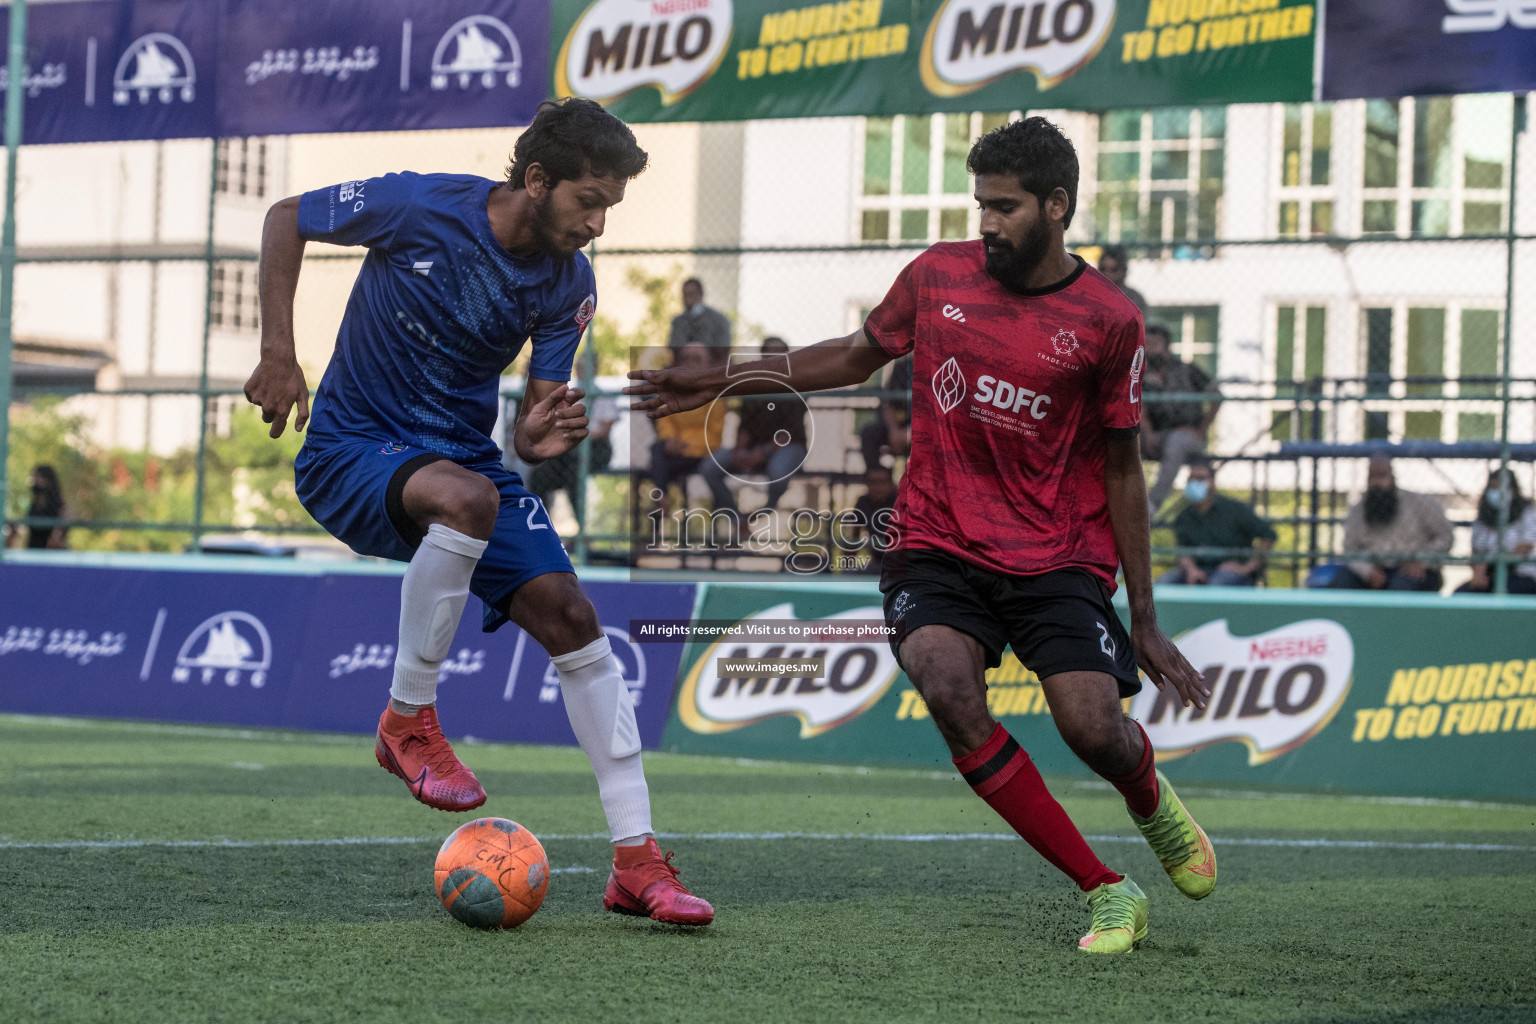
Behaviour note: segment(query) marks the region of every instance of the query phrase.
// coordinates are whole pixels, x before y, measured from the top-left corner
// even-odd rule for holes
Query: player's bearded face
[[[569,257],[586,243],[571,237],[573,233],[568,229],[562,229],[555,208],[554,195],[550,193],[532,201],[533,221],[533,228],[540,250],[559,257]]]
[[[1035,217],[1012,238],[1004,232],[993,235],[982,235],[986,248],[985,265],[988,274],[1007,287],[1025,288],[1025,282],[1046,256],[1050,249],[1051,235],[1049,226],[1043,217]]]

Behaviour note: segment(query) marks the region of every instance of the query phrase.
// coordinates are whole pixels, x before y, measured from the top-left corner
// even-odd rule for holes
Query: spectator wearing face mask
[[[702,344],[709,350],[712,362],[718,363],[726,361],[732,341],[732,330],[730,321],[723,313],[704,303],[704,286],[698,278],[689,278],[681,287],[683,311],[672,319],[669,337],[669,347],[675,351],[689,344]]]
[[[1378,558],[1351,561],[1329,581],[1330,589],[1379,589],[1413,591],[1438,591],[1443,583],[1439,568],[1419,560],[1416,556],[1448,553],[1452,545],[1452,529],[1440,504],[1434,498],[1397,488],[1390,458],[1383,454],[1370,459],[1365,495],[1348,513],[1345,524],[1344,547],[1348,555],[1374,555]]]
[[[1154,399],[1146,404],[1141,425],[1141,444],[1143,455],[1158,462],[1158,472],[1148,491],[1149,508],[1154,517],[1170,494],[1180,469],[1205,452],[1206,437],[1221,404],[1221,395],[1211,377],[1196,365],[1179,360],[1172,353],[1168,328],[1150,323],[1145,329],[1145,365],[1141,382],[1144,395],[1204,395],[1209,397],[1164,402]]]
[[[1182,548],[1200,548],[1253,549],[1250,557],[1181,555],[1178,566],[1161,575],[1156,582],[1163,584],[1230,586],[1253,586],[1276,539],[1275,530],[1245,502],[1219,494],[1215,487],[1213,465],[1201,455],[1190,462],[1184,493],[1188,503],[1174,520],[1176,544]]]
[[[1476,519],[1471,528],[1472,557],[1493,555],[1496,551],[1500,518],[1504,507],[1508,507],[1502,546],[1504,552],[1527,560],[1510,566],[1507,578],[1507,591],[1512,594],[1536,594],[1536,561],[1530,560],[1536,545],[1536,507],[1522,494],[1512,472],[1495,470],[1489,477],[1487,485],[1479,500]],[[1490,562],[1472,563],[1472,579],[1457,589],[1456,593],[1490,593],[1493,589],[1493,566]]]

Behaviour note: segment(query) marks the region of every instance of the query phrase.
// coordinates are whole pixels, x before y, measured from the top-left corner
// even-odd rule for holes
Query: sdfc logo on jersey
[[[595,316],[595,294],[590,294],[583,300],[576,313],[574,319],[579,329],[585,329]]]
[[[1145,358],[1145,348],[1139,346],[1133,357],[1130,369],[1129,396],[1129,404],[1137,404],[1141,401],[1139,389]]]
[[[948,413],[961,403],[967,392],[966,381],[955,358],[951,357],[936,372],[932,379],[933,390],[942,412]]]

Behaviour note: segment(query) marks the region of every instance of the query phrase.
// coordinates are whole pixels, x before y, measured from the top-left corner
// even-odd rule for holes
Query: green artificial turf
[[[1536,1019],[1536,977],[1523,926],[1536,915],[1536,808],[1236,792],[1181,786],[1181,795],[1218,844],[1221,882],[1212,898],[1193,904],[1171,888],[1110,789],[1060,782],[1056,792],[1107,862],[1137,879],[1152,898],[1149,941],[1129,957],[1091,958],[1074,949],[1088,915],[1076,890],[1020,841],[917,838],[1005,830],[951,773],[764,764],[659,755],[647,759],[657,824],[691,888],[716,904],[716,924],[691,931],[601,912],[608,853],[594,781],[577,750],[466,744],[461,751],[492,795],[482,812],[516,819],[543,838],[554,874],[543,909],[515,932],[479,933],[448,918],[430,889],[436,843],[464,819],[417,806],[399,782],[374,766],[369,738],[0,717],[0,1021],[603,1021],[1256,1021],[1515,1022]]]

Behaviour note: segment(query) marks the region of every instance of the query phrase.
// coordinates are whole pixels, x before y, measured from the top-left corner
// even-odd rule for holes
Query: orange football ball
[[[549,868],[546,854],[538,838],[517,823],[504,818],[479,818],[459,827],[445,840],[436,857],[434,877],[435,892],[451,916],[467,925],[484,929],[516,928],[534,914],[541,905],[548,890]]]

